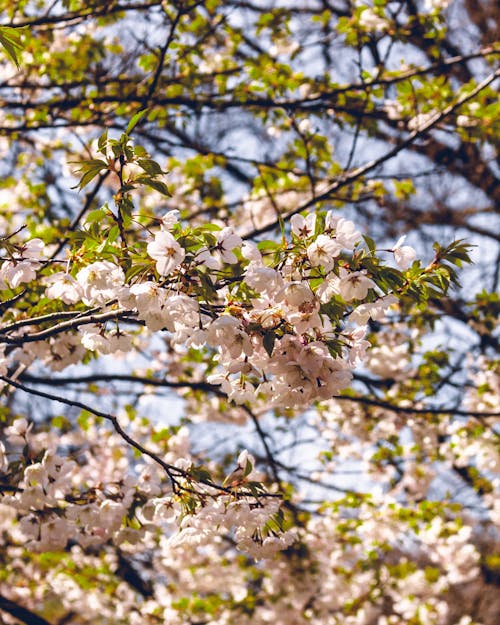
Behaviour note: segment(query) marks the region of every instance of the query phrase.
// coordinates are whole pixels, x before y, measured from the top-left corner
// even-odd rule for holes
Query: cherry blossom
[[[176,224],[178,223],[179,219],[179,210],[169,210],[161,217],[160,222],[160,227],[162,230],[171,231]]]
[[[366,272],[362,271],[357,271],[349,273],[342,269],[341,269],[337,287],[340,294],[346,301],[350,301],[354,299],[363,300],[367,295],[369,289],[375,286],[372,280],[366,276]]]
[[[334,262],[334,257],[338,256],[342,248],[336,241],[325,235],[319,235],[312,244],[307,247],[307,254],[312,266],[323,266],[328,271],[332,269]]]
[[[27,419],[22,417],[15,420],[11,426],[9,426],[5,429],[5,433],[8,441],[11,445],[15,445],[24,444],[26,441],[29,433],[33,426],[33,423],[29,423]]]
[[[0,443],[0,473],[5,473],[8,466],[9,465],[5,447],[3,443],[1,441]]]
[[[369,7],[366,7],[361,14],[359,21],[360,26],[364,28],[369,31],[383,31],[388,29],[390,25],[387,19],[377,14],[374,10]]]
[[[5,124],[0,139],[4,173],[0,195],[0,389],[2,393],[0,459],[0,620],[45,623],[261,625],[493,625],[499,520],[498,362],[494,360],[498,299],[491,288],[497,274],[480,219],[494,203],[490,149],[494,143],[492,94],[498,77],[489,67],[496,51],[473,42],[490,41],[487,25],[466,2],[459,9],[469,47],[462,56],[453,30],[446,32],[446,0],[426,1],[415,7],[355,2],[345,10],[323,10],[319,3],[187,3],[166,1],[159,6],[125,4],[81,12],[77,2],[17,6],[11,27],[0,27]],[[439,218],[451,214],[450,225],[474,232],[489,292],[461,273],[470,260],[468,243],[437,232]],[[482,197],[477,216],[466,202],[470,188]],[[400,232],[411,232],[417,250],[398,239]]]
[[[156,260],[156,269],[161,276],[168,276],[179,267],[185,256],[185,251],[168,231],[162,230],[155,235],[153,242],[148,243],[147,250],[150,257]]]
[[[61,299],[66,305],[74,304],[82,300],[83,290],[78,281],[73,278],[70,274],[63,272],[58,272],[49,276],[45,280],[45,284],[47,284],[46,295],[47,297],[55,299]]]
[[[335,215],[332,211],[328,211],[325,217],[325,229],[327,232],[334,233],[337,243],[343,248],[350,250],[352,250],[357,242],[361,240],[361,233],[356,228],[354,222]]]
[[[76,275],[76,280],[82,289],[83,293],[82,301],[88,305],[101,305],[116,297],[116,290],[123,285],[125,278],[123,271],[119,266],[109,261],[98,261],[88,265],[80,270]]]
[[[402,245],[407,235],[403,235],[392,249],[394,256],[395,260],[398,265],[402,270],[406,270],[412,264],[416,257],[416,251],[411,247]]]
[[[316,224],[316,216],[314,213],[310,213],[305,217],[299,214],[293,215],[290,221],[292,232],[298,237],[307,239],[314,235]]]
[[[22,245],[18,249],[12,256],[12,260],[8,260],[1,265],[0,270],[0,289],[9,286],[16,289],[20,284],[30,282],[35,279],[44,253],[44,244],[41,239],[35,238],[27,241]]]

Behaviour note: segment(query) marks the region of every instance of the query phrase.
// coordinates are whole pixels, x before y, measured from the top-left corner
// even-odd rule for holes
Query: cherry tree
[[[2,388],[0,459],[0,611],[2,622],[41,625],[100,623],[149,624],[494,625],[498,609],[498,409],[498,236],[494,228],[500,185],[495,151],[499,143],[497,5],[487,0],[365,2],[202,0],[95,1],[65,0],[58,2],[2,2],[1,137],[0,377]]]

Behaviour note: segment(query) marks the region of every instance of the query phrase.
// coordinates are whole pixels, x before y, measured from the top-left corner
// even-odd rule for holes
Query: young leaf
[[[139,182],[148,186],[154,189],[163,195],[171,197],[171,194],[166,184],[162,182],[147,176],[140,176],[136,178],[136,182]]]
[[[108,169],[108,164],[104,161],[100,159],[91,159],[91,160],[83,162],[77,171],[83,174],[79,184],[72,188],[77,188],[82,189],[91,182],[91,180],[97,176],[102,170]]]
[[[148,109],[143,109],[134,115],[129,122],[125,134],[129,135],[144,116],[148,111]]]
[[[157,162],[151,159],[147,158],[138,158],[137,163],[145,172],[151,176],[155,176],[162,175],[165,173]]]
[[[253,470],[253,464],[247,459],[244,469],[244,477],[247,477]]]
[[[263,339],[263,345],[268,355],[271,357],[273,352],[276,336],[274,332],[270,331],[269,331],[264,334]]]
[[[376,252],[376,245],[373,239],[367,235],[363,235],[363,238],[371,254],[374,255]]]
[[[98,150],[103,154],[107,153],[106,152],[106,148],[108,139],[108,130],[106,129],[104,133],[99,137],[98,142]]]
[[[6,26],[0,26],[0,43],[4,49],[11,61],[14,62],[18,69],[20,68],[19,57],[19,53],[23,50],[24,46],[22,39],[27,30],[27,27],[18,28],[14,28]]]

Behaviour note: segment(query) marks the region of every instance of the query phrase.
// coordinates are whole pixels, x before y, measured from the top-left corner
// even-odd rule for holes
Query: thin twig
[[[117,382],[138,383],[158,387],[181,388],[188,388],[210,392],[226,398],[226,394],[221,391],[219,385],[214,385],[204,382],[175,381],[131,375],[113,374],[97,374],[78,377],[56,377],[46,378],[24,373],[20,379],[36,384],[56,385],[79,384],[102,382]],[[395,412],[405,414],[420,414],[424,415],[433,414],[447,414],[466,417],[489,418],[495,418],[500,417],[500,411],[471,411],[450,407],[438,407],[420,408],[405,406],[400,406],[382,400],[378,400],[362,397],[337,395],[332,398],[337,400],[374,406],[386,409]],[[251,411],[247,410],[244,406],[240,406],[251,416]]]

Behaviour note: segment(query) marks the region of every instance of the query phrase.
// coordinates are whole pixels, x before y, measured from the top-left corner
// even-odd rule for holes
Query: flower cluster
[[[8,259],[4,259],[0,269],[0,291],[9,288],[15,289],[20,285],[34,280],[41,265],[40,261],[44,258],[44,242],[40,239],[34,238],[19,246],[13,252]]]
[[[380,317],[397,299],[380,291],[365,267],[351,268],[345,255],[360,249],[361,235],[352,222],[327,213],[321,225],[315,214],[294,216],[291,221],[291,240],[286,249],[287,259],[283,262],[281,253],[276,250],[273,263],[253,244],[245,243],[228,228],[208,232],[195,249],[181,246],[187,236],[175,238],[173,232],[180,233],[177,212],[173,211],[163,218],[161,228],[146,245],[147,256],[153,261],[159,279],[128,283],[120,266],[110,261],[96,261],[78,270],[74,279],[70,274],[60,272],[48,276],[47,296],[73,304],[80,300],[86,306],[104,306],[115,302],[143,322],[151,332],[169,330],[174,344],[210,348],[216,351],[217,372],[211,374],[209,382],[220,385],[229,398],[237,403],[263,400],[277,407],[305,406],[316,400],[331,397],[350,384],[353,364],[362,359],[369,344],[364,338],[366,320]],[[102,354],[133,349],[133,340],[127,332],[93,324],[82,328],[82,346]],[[405,268],[414,257],[413,250],[398,243],[394,249],[397,262]],[[239,278],[224,285],[225,267],[239,266]],[[200,291],[211,271],[213,284],[222,285],[208,292]],[[337,306],[335,317],[330,313],[332,300]]]
[[[245,451],[240,454],[237,468],[226,480],[232,492],[225,494],[208,485],[203,489],[204,505],[197,502],[187,513],[182,493],[183,482],[189,499],[189,470],[193,461],[189,454],[189,437],[186,427],[168,437],[168,452],[163,456],[178,468],[180,490],[172,491],[158,467],[152,463],[136,465],[136,479],[130,475],[126,455],[121,451],[119,437],[108,432],[103,435],[91,422],[87,423],[86,435],[96,447],[88,457],[85,467],[81,467],[73,460],[58,453],[56,441],[50,441],[50,449],[44,449],[47,443],[43,434],[31,432],[33,424],[21,417],[5,430],[10,452],[0,443],[0,474],[5,474],[17,464],[11,461],[22,452],[40,456],[40,461],[27,464],[22,471],[15,470],[18,475],[14,494],[3,496],[2,508],[15,511],[19,516],[19,522],[13,530],[12,537],[26,544],[27,548],[36,552],[64,550],[69,541],[75,541],[83,548],[102,545],[110,541],[117,546],[134,544],[159,531],[170,533],[169,544],[174,548],[184,544],[199,545],[208,544],[223,533],[234,532],[237,547],[258,559],[268,557],[292,544],[296,536],[295,531],[282,531],[278,523],[271,532],[266,527],[278,514],[281,503],[278,498],[254,498],[250,492],[240,498],[237,492],[253,478],[255,459]],[[76,432],[62,436],[59,445],[77,444],[80,436]],[[140,437],[142,428],[129,423],[131,432]],[[130,527],[126,520],[132,517],[140,520],[136,527]]]
[[[499,488],[497,327],[499,302],[488,218],[497,202],[492,147],[498,143],[496,87],[493,3],[464,2],[449,12],[450,0],[422,0],[410,3],[358,0],[346,3],[306,2],[58,2],[6,2],[9,26],[0,26],[3,116],[1,136],[0,250],[0,622],[93,625],[496,625],[498,618]],[[470,261],[467,241],[427,244],[447,237],[450,227],[474,238],[476,266],[462,278],[458,269]]]

